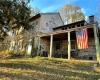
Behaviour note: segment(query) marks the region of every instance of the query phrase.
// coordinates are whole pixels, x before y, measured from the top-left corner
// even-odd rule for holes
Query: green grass
[[[20,58],[16,59],[0,59],[0,80],[96,80],[100,79],[100,67],[93,67],[93,63],[77,61],[71,60],[73,61],[69,61],[65,59],[58,59],[52,58],[50,59],[42,57],[37,57],[35,58],[30,58],[24,59]]]

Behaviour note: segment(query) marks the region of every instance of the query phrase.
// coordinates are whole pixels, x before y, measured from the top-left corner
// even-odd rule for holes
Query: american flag
[[[89,48],[88,41],[88,32],[87,27],[86,29],[78,30],[76,32],[77,43],[78,49],[85,49]]]

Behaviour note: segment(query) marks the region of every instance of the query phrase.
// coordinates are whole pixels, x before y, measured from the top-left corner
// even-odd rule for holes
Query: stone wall
[[[52,53],[53,57],[55,53],[56,55],[56,53],[59,54],[64,53],[62,54],[67,54],[67,48],[68,50],[67,45],[67,40],[64,40],[60,41],[53,41],[53,51],[52,49],[53,55]],[[48,40],[41,38],[41,45],[40,43],[41,47],[41,52],[42,54],[44,50],[45,51],[49,54],[50,48],[50,40]],[[56,49],[56,43],[59,42],[60,42],[60,49]]]
[[[79,50],[78,52],[78,56],[85,59],[90,59],[88,58],[93,57],[94,61],[96,58],[96,53],[95,42],[93,38],[90,38],[89,41],[89,48],[87,49]]]
[[[34,44],[35,42],[34,46],[37,47],[37,43],[38,39],[37,40],[37,35],[39,32],[40,20],[39,22],[40,18],[36,19],[29,23],[34,26],[31,27],[34,27],[28,30],[24,30],[22,31],[18,34],[19,33],[16,34],[17,29],[16,31],[15,29],[15,33],[11,36],[11,41],[10,39],[11,43],[10,48],[8,49],[13,50],[14,50],[15,53],[21,53],[22,51],[26,52],[27,51],[27,47],[29,43],[29,40],[34,38]],[[14,46],[12,46],[12,43],[15,42]],[[35,24],[36,25],[33,24],[34,22]],[[22,47],[19,46],[23,45],[22,46]],[[21,41],[22,41],[22,42],[21,43]],[[33,45],[33,44],[32,43],[32,45]]]
[[[42,56],[43,52],[47,52],[45,53],[49,54],[50,46],[50,41],[45,39],[41,38],[40,45],[40,53]]]
[[[82,49],[84,50],[80,49],[82,50],[77,49],[77,43],[75,43],[75,49],[76,53],[75,51],[76,54],[78,51],[78,55],[75,56],[77,60],[78,59],[87,59],[87,60],[91,59],[91,56],[93,60],[96,60],[96,55],[95,42],[93,38],[90,38],[89,41],[89,48],[87,49]],[[56,42],[57,42],[59,41],[54,41],[53,44],[53,56],[55,53],[59,54],[63,53],[61,54],[66,54],[67,56],[68,50],[68,45],[67,40],[63,40],[58,42],[60,42],[60,49],[56,49]],[[45,39],[42,39],[41,42],[41,52],[46,51],[49,53],[50,45],[50,41]],[[73,45],[72,43],[71,45]],[[73,50],[72,48],[71,50]]]

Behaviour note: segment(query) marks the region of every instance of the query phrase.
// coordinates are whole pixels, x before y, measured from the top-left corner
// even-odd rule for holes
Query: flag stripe
[[[84,29],[76,31],[77,44],[78,48],[79,49],[85,49],[89,48],[88,43],[88,34],[87,29]]]

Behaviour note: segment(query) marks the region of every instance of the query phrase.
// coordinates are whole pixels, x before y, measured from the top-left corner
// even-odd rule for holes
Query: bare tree
[[[30,15],[31,17],[36,15],[36,14],[40,13],[40,12],[39,8],[35,7],[33,8],[31,8],[31,14]]]
[[[63,23],[68,23],[66,24],[78,21],[85,19],[85,17],[81,10],[82,9],[78,6],[73,4],[66,4],[66,5],[61,8],[60,8],[59,12],[63,21],[65,22]]]

